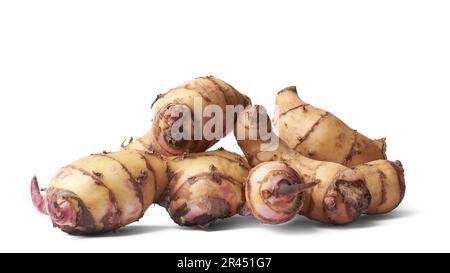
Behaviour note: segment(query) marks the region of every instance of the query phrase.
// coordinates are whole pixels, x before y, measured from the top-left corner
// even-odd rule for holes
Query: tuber
[[[224,114],[220,116],[205,116],[202,111],[194,111],[197,97],[200,108],[204,109],[208,106],[213,106],[220,107],[221,113],[225,113],[227,106],[242,106],[242,109],[251,103],[250,99],[225,82],[212,76],[207,76],[194,79],[185,83],[180,86],[170,90],[164,94],[158,95],[155,101],[152,105],[154,112],[153,122],[149,131],[142,137],[134,142],[130,143],[126,148],[153,151],[163,155],[180,155],[187,152],[191,153],[205,151],[216,143],[219,139],[233,130],[233,119],[228,117]],[[185,117],[190,124],[186,131],[178,130],[172,127],[179,121],[183,123],[188,123],[182,118]],[[204,129],[207,124],[213,124],[210,129],[213,135],[209,136],[205,135]],[[213,128],[218,118],[223,128]],[[177,138],[174,133],[182,134],[186,136]],[[223,130],[218,133],[214,130]],[[228,122],[232,125],[226,126]]]
[[[54,225],[69,233],[94,233],[111,231],[140,219],[146,210],[162,193],[168,182],[165,160],[159,156],[134,150],[123,150],[119,152],[94,154],[80,159],[62,168],[55,176],[45,190],[45,195],[41,195],[36,176],[31,181],[31,194],[33,203],[38,210],[50,217]]]
[[[371,203],[367,211],[367,214],[382,214],[387,213],[395,209],[401,202],[405,194],[405,183],[403,166],[400,161],[395,161],[393,162],[385,160],[379,160],[356,166],[354,169],[364,175],[366,185],[371,193],[372,199]]]
[[[316,160],[336,162],[346,166],[355,166],[363,163],[380,159],[386,159],[385,150],[386,148],[385,139],[372,140],[352,129],[331,113],[317,108],[301,100],[298,95],[295,86],[290,86],[280,91],[276,98],[276,107],[277,109],[274,120],[278,130],[280,138],[291,148],[308,157]]]
[[[302,208],[299,212],[309,218],[326,223],[339,224],[344,224],[352,222],[362,213],[385,213],[398,206],[404,195],[405,187],[403,169],[399,161],[393,162],[385,160],[379,160],[367,163],[351,169],[337,163],[318,161],[308,158],[291,149],[271,131],[271,125],[264,108],[260,106],[253,106],[242,113],[238,119],[236,125],[235,134],[240,130],[244,130],[245,135],[242,139],[237,137],[239,145],[246,156],[251,166],[257,166],[251,170],[246,187],[246,195],[249,190],[249,184],[255,181],[266,182],[257,177],[262,177],[271,172],[280,172],[286,167],[278,167],[274,165],[270,168],[265,167],[261,162],[282,161],[296,172],[304,184],[314,183],[318,185],[306,190]],[[247,198],[247,203],[250,208],[256,208],[252,203],[258,203],[262,201],[254,198]],[[258,138],[250,139],[251,130],[258,130]],[[265,131],[258,128],[265,124]],[[262,147],[268,144],[269,140],[275,144]],[[290,175],[283,174],[279,180]],[[282,222],[289,220],[289,218],[284,218]],[[258,172],[258,176],[254,176]]]
[[[313,160],[305,157],[289,148],[271,129],[270,119],[262,106],[252,106],[241,113],[236,123],[235,133],[239,144],[251,166],[256,166],[251,172],[246,185],[246,195],[252,197],[247,193],[251,190],[250,183],[255,180],[261,183],[267,181],[252,177],[256,174],[264,178],[271,172],[280,172],[284,167],[277,167],[274,163],[272,168],[268,168],[263,165],[256,165],[263,162],[276,161],[282,161],[295,171],[304,183],[313,183],[317,185],[304,191],[305,196],[302,208],[298,211],[307,217],[324,223],[339,224],[346,224],[352,222],[362,213],[366,211],[369,205],[371,196],[364,183],[363,176],[357,172],[340,164]],[[247,202],[249,207],[253,209],[262,201],[266,202],[268,200],[248,198]],[[282,210],[276,211],[282,215],[287,215],[291,208],[287,207]],[[250,138],[252,130],[258,132],[258,136],[255,140]],[[279,223],[287,221],[293,218],[295,214],[288,218],[280,217]],[[275,146],[262,148],[262,145],[270,145],[269,141],[273,142]],[[244,137],[238,135],[240,130],[245,132]],[[254,215],[258,215],[262,212],[252,211]],[[260,126],[266,126],[265,130],[261,130]],[[287,177],[285,173],[279,178]]]
[[[31,184],[31,194],[33,203],[40,212],[49,215],[54,225],[71,234],[82,234],[106,232],[117,229],[140,219],[151,204],[157,202],[166,208],[174,221],[181,225],[206,227],[216,220],[232,216],[238,212],[245,202],[244,185],[249,169],[248,163],[243,157],[223,150],[177,156],[168,158],[144,151],[125,149],[118,152],[94,154],[80,159],[62,168],[55,176],[45,190],[45,194],[41,195],[36,177],[33,177]]]
[[[216,220],[233,216],[238,213],[245,202],[244,190],[245,180],[248,174],[249,167],[247,161],[242,156],[223,150],[218,150],[201,153],[184,155],[172,157],[168,160],[168,167],[170,175],[170,182],[166,192],[161,201],[161,205],[165,206],[171,217],[179,225],[207,227]]]
[[[348,224],[363,214],[380,214],[390,212],[399,205],[405,194],[404,170],[400,161],[391,162],[386,160],[384,139],[372,140],[352,129],[332,114],[309,105],[299,98],[295,87],[288,87],[279,92],[276,99],[277,109],[275,119],[281,137],[274,133],[266,112],[262,106],[251,106],[250,99],[222,80],[209,76],[194,79],[158,96],[153,105],[154,113],[152,127],[140,138],[122,146],[122,150],[117,152],[104,152],[84,157],[62,168],[53,178],[45,190],[40,190],[36,176],[31,180],[31,196],[34,206],[41,212],[49,216],[55,227],[72,234],[85,234],[112,231],[139,220],[151,204],[156,203],[166,208],[169,215],[179,225],[205,228],[214,222],[238,214],[255,216],[261,223],[276,224],[287,222],[299,214],[318,221],[337,225]],[[233,129],[237,140],[246,157],[222,149],[204,152]],[[205,115],[204,108],[217,109]]]

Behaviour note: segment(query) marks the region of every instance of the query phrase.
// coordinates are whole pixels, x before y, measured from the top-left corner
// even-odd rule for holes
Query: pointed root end
[[[31,188],[30,186],[31,193],[31,197],[33,204],[39,212],[40,212],[47,215],[48,214],[46,208],[46,206],[45,197],[41,195],[41,193],[36,176],[33,176],[32,180],[31,181]]]

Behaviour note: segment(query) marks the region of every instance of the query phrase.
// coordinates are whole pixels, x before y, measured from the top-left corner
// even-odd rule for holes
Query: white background
[[[230,252],[312,252],[449,251],[449,155],[448,95],[450,91],[450,3],[445,1],[222,1],[70,1],[1,1],[0,3],[0,144],[1,191],[0,198],[0,251],[57,251]],[[334,113],[354,128],[373,138],[388,137],[388,158],[402,160],[406,169],[407,189],[405,200],[397,210],[389,215],[363,218],[350,226],[336,227],[314,223],[300,216],[288,224],[277,226],[262,226],[251,218],[236,217],[218,223],[208,231],[177,227],[161,207],[152,206],[141,221],[115,233],[90,237],[71,236],[51,227],[51,220],[35,211],[29,196],[29,183],[33,174],[37,174],[43,187],[60,167],[82,156],[103,150],[117,150],[125,137],[142,135],[149,127],[151,116],[150,105],[156,95],[195,77],[211,74],[225,80],[273,113],[276,92],[288,85],[297,85],[304,100]],[[239,152],[232,136],[220,142],[220,146]]]

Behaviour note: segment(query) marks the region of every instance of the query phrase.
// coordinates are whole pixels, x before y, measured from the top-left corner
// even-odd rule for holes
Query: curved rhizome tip
[[[36,176],[34,176],[31,181],[31,196],[33,204],[40,212],[49,216],[52,221],[54,226],[60,228],[64,231],[71,234],[83,233],[83,234],[95,232],[95,225],[92,216],[87,208],[79,198],[77,195],[72,192],[66,190],[53,188],[46,189],[44,195],[41,193]]]

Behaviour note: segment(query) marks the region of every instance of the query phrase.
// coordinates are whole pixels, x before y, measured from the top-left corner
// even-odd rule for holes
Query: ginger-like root
[[[282,162],[276,161],[262,163],[251,170],[246,186],[246,195],[247,205],[250,209],[253,216],[263,223],[268,224],[277,224],[286,222],[295,217],[299,212],[303,205],[304,199],[304,191],[308,188],[315,186],[315,183],[305,184],[293,169]]]
[[[363,174],[365,178],[366,185],[371,193],[372,199],[371,203],[367,211],[367,214],[384,214],[396,209],[403,199],[405,194],[405,183],[403,166],[400,161],[391,162],[384,160],[379,160],[367,163],[366,163],[353,168],[357,171]]]
[[[168,162],[168,166],[170,174],[170,182],[165,194],[160,201],[161,205],[165,206],[171,217],[177,224],[187,226],[198,226],[205,228],[218,219],[230,217],[238,213],[245,203],[244,187],[249,168],[247,161],[239,155],[222,150],[200,153],[183,155],[169,158]]]
[[[152,151],[168,156],[205,151],[216,143],[218,135],[209,136],[205,136],[204,128],[206,124],[214,124],[216,118],[222,118],[223,129],[222,136],[227,135],[233,128],[232,124],[233,120],[229,118],[228,121],[225,114],[218,116],[204,117],[202,111],[198,112],[194,112],[194,105],[197,97],[200,106],[204,109],[208,106],[214,105],[221,108],[222,113],[226,113],[226,107],[242,105],[242,109],[251,103],[250,99],[225,82],[212,76],[207,76],[188,81],[180,86],[170,90],[164,94],[158,96],[154,104],[154,115],[151,129],[142,137],[134,142],[130,143],[126,148],[133,149]],[[172,127],[180,124],[180,120],[186,123],[184,117],[191,122],[188,131],[174,130],[178,127]],[[200,131],[195,137],[195,131],[194,124],[199,124]],[[173,132],[179,133],[178,137],[173,135]],[[231,122],[231,126],[226,126],[227,122]],[[181,134],[189,136],[187,137],[181,137]]]
[[[150,205],[156,202],[165,207],[174,221],[181,225],[206,227],[216,220],[233,216],[244,206],[245,200],[244,185],[250,167],[244,157],[222,150],[193,154],[189,154],[168,158],[147,152],[136,150],[126,149],[118,152],[95,154],[82,158],[62,168],[52,180],[42,196],[35,176],[31,183],[31,195],[34,206],[42,213],[49,215],[54,225],[71,234],[80,234],[99,233],[114,230],[139,220]]]
[[[94,154],[80,159],[62,168],[55,176],[45,190],[45,194],[41,195],[37,180],[34,176],[31,185],[31,194],[33,203],[39,211],[49,216],[55,226],[66,232],[76,234],[98,233],[114,230],[140,219],[149,205],[157,200],[165,188],[168,182],[166,171],[166,161],[159,156],[134,150],[123,150],[119,152]]]
[[[279,144],[269,145],[262,150],[262,144],[266,145],[278,137],[271,131],[270,121],[267,122],[267,132],[264,136],[260,130],[257,140],[249,140],[249,131],[259,129],[257,123],[263,116],[267,115],[264,110],[260,112],[260,106],[254,106],[242,113],[236,124],[236,131],[244,130],[246,134],[244,140],[238,140],[238,143],[244,152],[251,166],[270,161],[279,160],[283,161],[297,172],[300,178],[306,183],[318,182],[316,187],[306,190],[304,203],[301,213],[309,218],[321,221],[326,223],[343,224],[351,222],[358,217],[361,213],[374,214],[388,213],[397,207],[403,199],[405,191],[404,171],[400,161],[377,160],[357,166],[351,169],[336,163],[312,160],[289,148],[282,140],[278,139]],[[255,172],[254,168],[251,173]]]
[[[236,124],[235,133],[239,145],[246,156],[251,166],[256,166],[251,172],[248,181],[260,180],[257,177],[264,177],[277,169],[267,167],[272,165],[256,165],[263,162],[276,161],[282,161],[295,171],[301,180],[305,183],[313,183],[317,186],[296,193],[305,195],[300,213],[311,219],[325,223],[338,224],[346,224],[352,222],[368,209],[371,198],[370,194],[364,183],[364,177],[358,172],[337,163],[316,161],[305,157],[290,148],[271,131],[271,125],[263,106],[254,106],[241,113]],[[252,209],[251,204],[261,202],[252,195],[247,195],[247,202]],[[268,121],[266,130],[259,130],[260,123],[264,118]],[[250,139],[251,129],[259,132],[257,139]],[[282,174],[275,180],[289,179],[289,175]],[[244,138],[239,137],[239,131],[244,131]],[[280,220],[284,218],[284,213],[277,214]],[[269,142],[275,140],[274,146],[270,147]],[[252,210],[253,214],[259,215],[258,211]],[[263,150],[262,145],[268,145]],[[289,216],[283,219],[288,220]]]
[[[385,150],[386,148],[385,139],[372,140],[352,129],[334,115],[326,111],[319,109],[304,102],[299,98],[295,85],[284,89],[279,92],[276,98],[276,104],[277,110],[274,119],[279,131],[279,136],[288,146],[288,147],[297,151],[303,155],[316,160],[336,162],[349,167],[380,159],[386,159]]]

